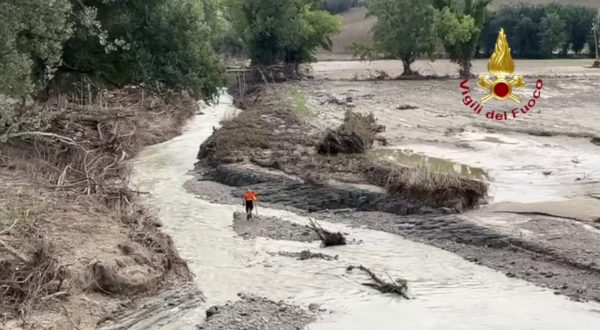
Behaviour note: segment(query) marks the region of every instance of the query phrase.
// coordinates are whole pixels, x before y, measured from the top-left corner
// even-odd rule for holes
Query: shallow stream
[[[241,211],[241,206],[212,204],[184,190],[184,183],[193,177],[188,172],[193,168],[200,143],[210,135],[221,119],[232,115],[234,111],[229,97],[223,95],[220,104],[203,110],[204,114],[193,118],[182,135],[170,141],[147,148],[135,161],[133,181],[139,190],[151,192],[145,202],[154,209],[164,224],[164,230],[172,236],[181,255],[189,263],[197,284],[207,298],[202,310],[193,310],[171,323],[153,326],[164,329],[192,329],[204,320],[204,310],[210,306],[236,299],[237,292],[248,292],[275,300],[286,300],[302,305],[316,303],[327,309],[308,329],[508,329],[598,329],[600,322],[600,304],[574,302],[523,281],[509,278],[503,274],[469,262],[451,253],[386,233],[336,224],[322,223],[323,227],[348,233],[350,238],[362,242],[341,247],[321,249],[318,243],[303,243],[259,238],[247,240],[235,235],[232,226],[233,211]],[[407,279],[413,300],[405,300],[378,292],[360,284],[367,279],[357,271],[345,272],[346,265],[363,265],[378,273]],[[311,260],[301,261],[271,254],[280,251],[298,252],[308,247],[311,251],[340,256],[338,261]],[[260,215],[276,216],[295,223],[306,224],[308,220],[294,213],[260,207]]]

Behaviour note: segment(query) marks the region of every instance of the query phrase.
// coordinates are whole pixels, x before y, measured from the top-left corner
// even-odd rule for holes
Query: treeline
[[[598,19],[598,13],[596,9],[577,5],[552,3],[548,5],[540,5],[520,4],[516,6],[505,6],[496,11],[490,12],[484,26],[480,42],[481,52],[484,56],[489,56],[493,51],[499,29],[503,27],[507,35],[514,57],[527,58],[550,58],[556,55],[565,56],[571,54],[581,54],[587,47],[593,54],[594,44],[592,28],[594,21]]]
[[[121,87],[135,85],[156,91],[188,91],[191,95],[208,100],[213,99],[224,84],[224,67],[218,53],[241,53],[251,59],[253,64],[265,66],[286,63],[296,70],[299,63],[314,60],[317,48],[330,48],[332,38],[339,30],[341,24],[338,18],[321,9],[319,1],[309,0],[121,0],[117,1],[97,0],[4,0],[0,10],[0,41],[4,48],[0,52],[0,97],[5,96],[17,100],[46,98],[50,92],[66,88],[73,90],[73,82],[85,81],[94,86]],[[0,128],[7,120],[8,112],[0,110]]]
[[[215,96],[223,79],[223,71],[213,47],[213,31],[216,27],[216,9],[212,0],[154,0],[138,1],[132,0],[114,1],[92,0],[5,0],[0,8],[0,38],[4,47],[0,54],[0,70],[3,76],[0,82],[0,93],[15,98],[30,96],[39,97],[71,78],[78,79],[85,77],[98,84],[105,83],[117,87],[128,85],[143,85],[147,88],[158,90],[164,89],[187,90],[194,96],[210,99]]]
[[[460,76],[467,77],[471,74],[472,59],[476,56],[489,56],[493,53],[499,30],[503,27],[508,37],[512,52],[515,57],[548,58],[555,55],[580,54],[589,42],[591,52],[595,53],[592,26],[600,24],[599,17],[596,10],[582,6],[553,4],[541,6],[521,4],[515,7],[504,7],[497,11],[490,11],[488,6],[492,0],[364,0],[368,11],[367,15],[378,17],[372,29],[373,37],[373,45],[352,44],[351,49],[362,58],[394,58],[402,60],[404,67],[404,75],[414,74],[410,65],[418,58],[439,56],[442,52],[453,62],[460,65]]]
[[[472,60],[476,53],[490,0],[366,0],[365,4],[368,10],[368,15],[377,17],[373,30],[373,46],[356,44],[351,46],[355,54],[361,57],[378,58],[382,56],[386,58],[396,58],[402,60],[404,67],[403,75],[410,75],[414,74],[411,68],[412,63],[418,58],[424,56],[433,57],[441,46],[452,62],[459,64],[461,76],[471,76]]]

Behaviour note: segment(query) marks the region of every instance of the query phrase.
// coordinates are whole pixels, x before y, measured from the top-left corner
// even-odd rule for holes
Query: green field
[[[354,42],[364,44],[368,44],[372,41],[369,32],[376,18],[365,18],[367,11],[365,7],[359,7],[350,10],[341,14],[343,21],[343,26],[342,31],[334,40],[332,52],[336,54],[347,54],[352,53],[346,49]],[[584,5],[586,6],[600,8],[600,0],[573,0],[569,1],[541,0],[520,1],[532,4],[548,4],[554,2],[567,4]],[[492,8],[497,8],[504,5],[508,5],[519,2],[512,0],[494,0],[492,3]]]

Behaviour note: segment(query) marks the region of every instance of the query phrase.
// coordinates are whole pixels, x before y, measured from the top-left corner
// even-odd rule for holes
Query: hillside
[[[366,44],[370,43],[369,32],[374,22],[375,18],[365,18],[367,11],[365,7],[357,7],[341,14],[343,21],[342,31],[334,40],[332,53],[337,54],[347,54],[351,53],[347,49],[353,42]],[[573,0],[569,1],[541,0],[529,0],[524,2],[534,4],[547,4],[553,2],[565,3],[600,8],[600,0]],[[496,8],[518,2],[513,0],[494,0],[492,4],[492,8]]]

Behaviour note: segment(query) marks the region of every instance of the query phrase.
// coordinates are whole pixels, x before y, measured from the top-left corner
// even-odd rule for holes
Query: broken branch
[[[381,279],[369,269],[361,265],[357,266],[351,266],[346,267],[349,272],[356,268],[364,272],[371,277],[372,283],[362,283],[363,285],[371,287],[383,293],[393,293],[401,296],[406,299],[410,299],[407,293],[407,280],[399,278],[394,280],[390,278],[390,282],[387,282]]]

